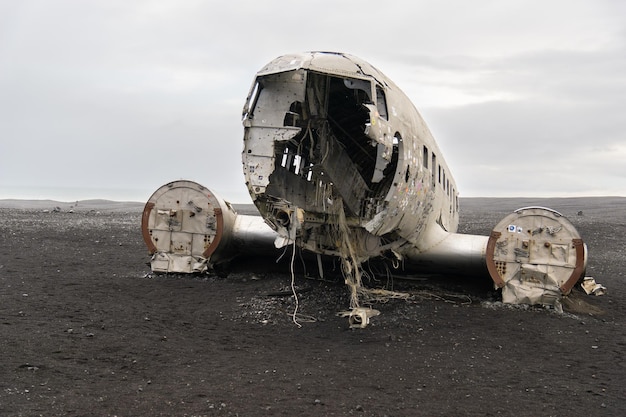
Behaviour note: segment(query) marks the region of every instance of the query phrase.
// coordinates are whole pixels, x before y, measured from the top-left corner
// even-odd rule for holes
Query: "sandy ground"
[[[527,205],[549,206],[564,213],[580,231],[590,250],[588,274],[609,288],[605,297],[590,297],[574,291],[566,314],[542,308],[503,307],[488,281],[427,278],[412,281],[380,279],[411,295],[410,300],[393,300],[373,306],[383,312],[364,330],[349,330],[346,319],[335,315],[349,304],[343,284],[307,278],[301,267],[296,274],[299,308],[295,324],[292,316],[296,300],[287,292],[291,278],[287,263],[237,261],[228,279],[214,276],[156,276],[151,274],[140,230],[141,204],[94,201],[73,203],[0,201],[0,416],[108,415],[241,416],[273,415],[448,416],[626,416],[626,281],[626,198],[595,198],[591,199],[462,199],[461,232],[485,234],[510,210]]]

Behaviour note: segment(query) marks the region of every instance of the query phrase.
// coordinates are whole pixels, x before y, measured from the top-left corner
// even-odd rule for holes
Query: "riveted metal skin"
[[[532,304],[552,304],[564,294],[568,294],[576,283],[584,277],[586,265],[586,248],[576,228],[559,212],[543,207],[529,207],[519,209],[507,216],[496,225],[491,234],[487,244],[486,259],[487,267],[496,287],[503,289],[503,302],[512,302]]]

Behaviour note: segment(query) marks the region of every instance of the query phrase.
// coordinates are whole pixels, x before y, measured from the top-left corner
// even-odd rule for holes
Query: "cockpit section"
[[[302,70],[259,76],[244,110],[244,121],[246,132],[243,160],[249,188],[254,198],[269,201],[282,200],[301,208],[309,214],[325,215],[333,211],[328,208],[340,200],[348,217],[366,219],[375,215],[374,202],[384,200],[393,181],[400,154],[401,138],[399,134],[393,135],[387,127],[388,112],[383,88],[368,79],[348,78]],[[267,143],[273,143],[272,149],[267,149]]]

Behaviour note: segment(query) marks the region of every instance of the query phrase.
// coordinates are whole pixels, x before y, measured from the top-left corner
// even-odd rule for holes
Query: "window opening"
[[[437,159],[435,154],[433,152],[432,155],[432,163],[431,167],[432,171],[432,179],[433,187],[436,183],[436,173],[437,173],[436,169]]]
[[[254,109],[256,106],[262,88],[261,84],[257,81],[251,90],[247,99],[246,106],[244,110],[242,119],[252,119],[253,117]]]
[[[388,120],[388,116],[386,98],[384,91],[380,86],[376,86],[376,105],[380,116],[386,120]]]

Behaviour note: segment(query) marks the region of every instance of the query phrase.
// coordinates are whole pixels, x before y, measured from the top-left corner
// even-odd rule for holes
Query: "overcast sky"
[[[344,1],[332,0],[299,1],[73,0],[0,0],[0,198],[50,198],[68,201],[86,198],[146,201],[157,188],[171,180],[188,179],[199,182],[232,202],[250,202],[241,168],[242,137],[241,110],[256,71],[281,54],[311,50],[343,51],[366,59],[396,82],[414,102],[437,140],[457,182],[461,196],[553,196],[626,195],[626,0],[601,0]]]

